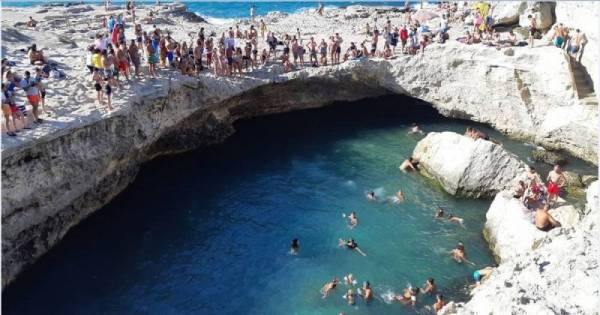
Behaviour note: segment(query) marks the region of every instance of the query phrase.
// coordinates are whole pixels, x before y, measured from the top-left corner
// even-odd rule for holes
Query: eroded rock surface
[[[472,292],[472,299],[464,304],[453,305],[447,309],[445,314],[594,314],[598,314],[598,299],[600,295],[600,270],[598,264],[600,253],[599,231],[597,226],[600,215],[598,204],[599,186],[597,180],[587,190],[586,214],[580,222],[571,227],[554,229],[544,235],[540,235],[534,248],[514,248],[500,251],[502,262],[489,279]],[[507,197],[499,195],[499,202],[507,207],[501,210],[509,212],[504,215],[507,220],[497,232],[515,234],[517,227],[510,227],[514,222],[514,217],[519,217],[519,211]],[[531,229],[524,229],[518,235],[529,235]]]
[[[420,163],[419,167],[426,175],[438,181],[447,192],[454,195],[479,198],[480,197],[490,197],[502,190],[513,186],[517,176],[525,171],[525,164],[514,155],[506,151],[500,145],[481,139],[476,140],[453,132],[432,132],[419,142],[414,150],[413,155]]]

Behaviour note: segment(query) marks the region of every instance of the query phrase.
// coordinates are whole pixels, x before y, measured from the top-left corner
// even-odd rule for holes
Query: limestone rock
[[[546,150],[542,148],[539,148],[532,151],[531,154],[532,159],[537,162],[543,162],[552,165],[564,165],[568,162],[564,156],[557,152]]]
[[[547,2],[535,2],[521,13],[519,17],[519,25],[528,29],[529,25],[528,15],[535,17],[536,23],[536,28],[543,30],[550,28],[554,22],[554,11],[555,3]]]
[[[367,7],[361,6],[350,6],[348,7],[347,7],[343,15],[344,19],[348,20],[350,19],[363,18],[367,18],[371,15]]]
[[[582,182],[586,187],[590,186],[591,183],[597,180],[598,180],[598,176],[594,175],[583,175],[582,177],[581,175],[582,181]]]
[[[77,5],[79,6],[68,7],[70,8],[66,9],[66,12],[71,13],[80,13],[92,11],[94,10],[90,5],[82,6],[81,6]]]
[[[514,56],[514,50],[512,48],[508,48],[504,50],[504,55],[509,56]]]
[[[452,132],[432,132],[419,142],[414,150],[413,157],[420,161],[419,168],[428,176],[437,180],[448,193],[455,195],[478,198],[492,196],[497,192],[512,187],[518,175],[525,171],[525,164],[514,155],[504,150],[501,146],[482,139],[475,140]]]
[[[600,215],[598,203],[598,183],[596,180],[587,190],[586,216],[572,227],[568,228],[553,229],[544,237],[537,240],[535,248],[521,251],[516,248],[514,252],[509,248],[503,249],[500,258],[502,262],[489,279],[473,291],[471,300],[464,304],[457,305],[455,314],[597,314],[600,291],[598,260],[600,256],[600,232],[597,226]],[[510,225],[515,222],[511,214],[519,214],[517,209],[510,206],[513,201],[499,193],[490,210],[500,217],[504,205],[508,211],[503,218],[507,221],[496,220],[498,229],[495,234],[500,238],[508,238],[505,233],[526,236],[530,229],[519,231]],[[513,236],[514,242],[524,248],[519,239]],[[502,243],[509,247],[510,243]]]
[[[599,60],[597,52],[599,51],[600,30],[597,23],[600,12],[600,1],[557,1],[555,10],[556,22],[561,23],[573,29],[579,29],[586,34],[588,41],[580,61],[590,75],[590,79],[594,82],[595,91],[600,91],[600,82],[598,82],[598,76],[593,74],[597,73],[598,61]]]
[[[563,175],[565,179],[565,181],[564,186],[569,187],[580,187],[580,188],[584,187],[582,180],[580,175],[574,172],[567,171],[563,171]]]
[[[507,26],[517,24],[519,20],[520,15],[524,12],[527,7],[527,3],[523,1],[503,1],[496,4],[493,11],[492,15],[495,27],[500,25]]]

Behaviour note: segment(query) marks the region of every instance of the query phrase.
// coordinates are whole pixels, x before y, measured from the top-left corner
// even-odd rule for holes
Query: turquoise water
[[[134,183],[109,204],[76,227],[54,248],[3,293],[3,314],[339,314],[428,314],[426,306],[433,303],[433,296],[421,297],[415,308],[395,303],[388,304],[382,296],[391,292],[398,293],[409,284],[422,286],[427,278],[434,277],[441,291],[453,299],[463,299],[473,267],[454,263],[446,253],[460,240],[464,241],[469,257],[481,267],[493,263],[481,233],[489,200],[462,200],[454,198],[417,174],[405,174],[398,170],[399,163],[410,154],[420,137],[407,135],[407,130],[412,121],[418,121],[426,131],[464,130],[467,122],[442,118],[427,106],[415,106],[415,100],[394,96],[340,104],[327,108],[259,118],[238,123],[236,134],[220,145],[184,154],[160,158],[145,164]],[[368,305],[359,300],[355,307],[348,306],[342,296],[348,287],[341,284],[328,299],[321,299],[319,289],[334,276],[340,278],[352,272],[360,283],[368,279],[374,288],[376,299]],[[383,199],[401,188],[408,199],[398,206],[388,202],[368,202],[363,194],[372,188]],[[438,204],[464,219],[466,228],[432,218]],[[368,257],[337,247],[339,237],[354,237]],[[517,153],[527,152],[531,147],[504,138],[488,128],[480,127],[504,142],[506,147]],[[350,230],[341,215],[355,210],[359,218],[358,228]],[[300,256],[288,255],[290,239],[300,238]]]
[[[213,1],[180,1],[187,5],[189,10],[205,17],[220,18],[236,18],[249,17],[249,13],[251,5],[255,6],[258,15],[264,15],[269,12],[276,11],[287,13],[294,13],[302,10],[311,9],[315,9],[319,6],[317,1],[224,1],[217,2]],[[345,7],[351,5],[386,6],[392,6],[405,7],[405,1],[323,1],[322,3],[327,7]],[[52,3],[79,2],[78,0],[66,1],[45,0],[39,1],[27,1],[9,0],[2,3],[6,6],[28,6],[48,4]],[[83,2],[94,4],[103,4],[103,1],[96,0],[88,1]],[[135,1],[139,4],[153,4],[157,1]],[[125,1],[111,1],[116,5],[125,3]],[[161,4],[171,3],[174,1],[161,1]]]

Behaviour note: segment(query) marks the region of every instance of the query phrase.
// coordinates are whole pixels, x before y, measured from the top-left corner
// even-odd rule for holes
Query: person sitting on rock
[[[553,205],[557,200],[560,193],[560,189],[564,184],[565,178],[559,165],[555,165],[552,171],[549,172],[547,179],[548,203]]]
[[[556,227],[561,227],[561,223],[554,219],[552,215],[548,213],[549,209],[549,205],[547,204],[542,207],[537,209],[535,215],[535,227],[542,231],[547,232]]]
[[[46,59],[44,55],[42,50],[37,50],[37,45],[33,43],[31,47],[29,47],[28,54],[29,60],[31,65],[38,63],[46,63]]]
[[[519,180],[513,192],[513,197],[517,199],[521,199],[524,195],[527,189],[527,186],[523,180]]]
[[[30,15],[29,17],[29,21],[27,23],[27,27],[34,28],[35,28],[38,22],[39,21],[34,20]]]
[[[405,172],[408,171],[417,171],[419,162],[417,161],[411,156],[407,160],[403,161],[399,168],[403,171]]]

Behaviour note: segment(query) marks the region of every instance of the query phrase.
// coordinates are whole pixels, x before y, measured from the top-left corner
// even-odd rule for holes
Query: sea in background
[[[533,146],[507,138],[491,128],[468,121],[444,118],[422,101],[396,95],[335,104],[330,107],[262,117],[235,123],[236,133],[221,144],[182,154],[160,157],[143,165],[137,179],[110,203],[73,228],[63,240],[3,291],[2,314],[306,314],[314,315],[349,314],[431,314],[427,307],[435,301],[432,295],[419,297],[417,305],[413,307],[389,301],[392,294],[400,294],[407,285],[420,286],[431,276],[450,301],[467,299],[467,285],[472,282],[473,270],[495,263],[481,234],[490,201],[455,198],[444,191],[435,183],[418,174],[401,172],[398,167],[423,136],[407,134],[412,122],[418,122],[426,132],[451,130],[462,133],[468,125],[474,125],[502,143],[506,149],[526,159]],[[334,277],[340,277],[353,273],[359,284],[369,280],[375,291],[375,300],[367,304],[360,299],[355,306],[349,306],[342,296],[350,287],[341,283],[326,300],[321,298],[319,289]],[[478,266],[454,263],[448,253],[458,241],[464,241],[469,256]],[[465,219],[464,226],[433,218],[438,205]],[[338,246],[338,238],[355,238],[367,257]],[[358,228],[350,229],[343,215],[356,210],[359,220]],[[300,238],[300,256],[288,255],[289,244],[292,238]],[[574,159],[568,169],[587,173],[594,168]],[[389,200],[399,188],[406,194],[406,202],[395,204]],[[364,196],[368,190],[375,190],[379,200],[371,203]],[[549,165],[535,165],[543,175],[547,174]]]
[[[187,5],[190,11],[194,12],[210,21],[210,19],[232,19],[249,17],[250,8],[253,4],[256,9],[257,15],[265,15],[270,12],[277,11],[285,13],[295,13],[307,10],[315,10],[320,3],[316,1],[224,1],[217,2],[213,1],[180,1]],[[326,8],[341,8],[353,5],[378,6],[388,6],[405,7],[405,1],[322,1]],[[38,5],[47,5],[72,3],[78,1],[21,1],[10,0],[1,2],[3,6],[14,7],[26,7]],[[154,5],[156,1],[136,1],[137,4],[146,5]],[[83,1],[86,3],[99,5],[105,2],[93,0],[91,1]],[[126,1],[113,1],[113,5],[123,5]],[[173,3],[173,1],[161,1],[161,4]],[[411,5],[420,4],[420,2],[410,1]],[[430,1],[431,4],[436,1]]]

